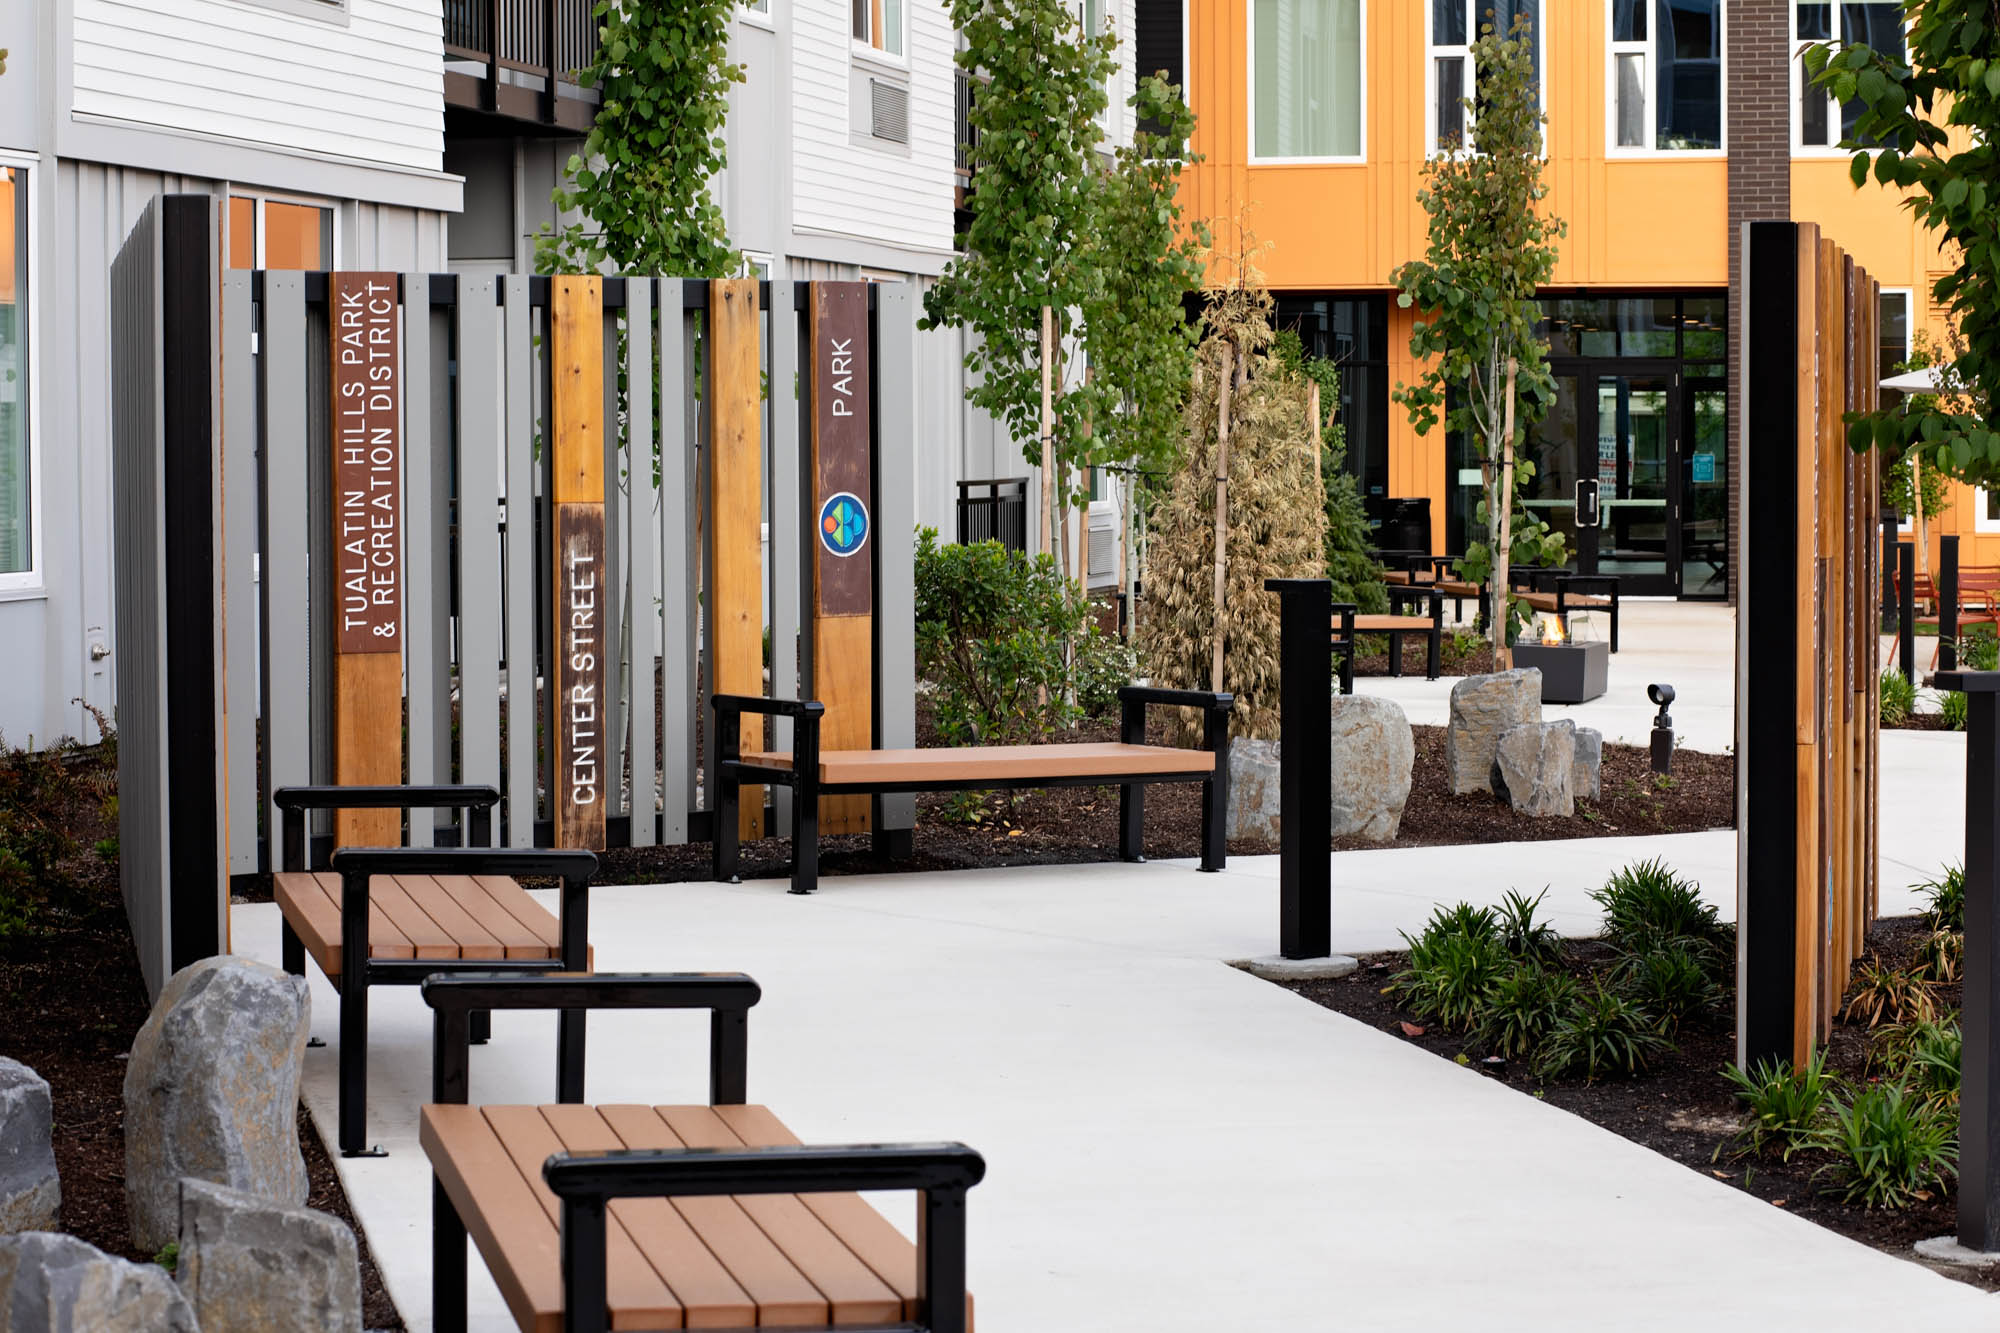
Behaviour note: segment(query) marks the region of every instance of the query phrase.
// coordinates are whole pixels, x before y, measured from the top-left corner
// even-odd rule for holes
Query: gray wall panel
[[[876,369],[878,414],[877,433],[876,502],[877,577],[876,650],[877,745],[882,748],[914,748],[914,524],[916,520],[916,377],[900,371],[916,364],[916,320],[920,311],[915,284],[900,283],[878,286]],[[908,794],[875,798],[875,829],[897,830],[914,828],[914,798]]]
[[[656,671],[660,640],[660,548],[659,493],[654,441],[653,356],[655,322],[652,301],[655,285],[651,280],[636,279],[628,281],[627,330],[628,440],[626,485],[622,488],[628,500],[626,531],[630,548],[629,617],[632,631],[624,657],[630,693],[630,785],[631,843],[637,847],[654,844],[658,806]]]
[[[265,277],[259,366],[264,406],[261,604],[262,608],[267,789],[308,784],[314,779],[308,661],[309,586],[307,529],[301,518],[308,506],[308,443],[306,369],[306,322],[303,275],[272,272]],[[265,828],[281,828],[276,808],[266,805]]]
[[[225,273],[222,285],[223,468],[221,477],[224,527],[222,582],[224,654],[227,688],[225,703],[230,874],[257,873],[258,810],[257,737],[260,663],[255,565],[258,542],[257,393],[252,368],[251,284],[249,272]]]
[[[507,704],[505,807],[509,824],[505,846],[533,847],[537,808],[535,559],[534,542],[536,435],[534,377],[538,361],[533,344],[533,323],[526,276],[502,278],[506,298],[501,314],[505,376],[502,466],[506,500],[506,537],[504,545],[504,622]]]
[[[470,276],[460,278],[460,298],[456,307],[459,371],[459,535],[458,640],[461,782],[499,786],[500,780],[499,721],[499,661],[501,654],[499,517],[501,437],[500,319],[495,304],[496,279]]]

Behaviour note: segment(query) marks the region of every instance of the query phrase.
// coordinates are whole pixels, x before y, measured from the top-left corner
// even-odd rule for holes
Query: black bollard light
[[[1671,773],[1675,739],[1672,720],[1668,707],[1677,696],[1673,686],[1662,683],[1648,685],[1648,697],[1658,708],[1650,736],[1651,767],[1654,772],[1665,775]]]

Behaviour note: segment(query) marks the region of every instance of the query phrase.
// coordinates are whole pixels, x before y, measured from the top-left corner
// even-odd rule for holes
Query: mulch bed
[[[1888,730],[1948,731],[1953,729],[1948,727],[1942,713],[1911,713],[1901,723],[1885,724],[1883,729]]]
[[[1399,953],[1363,957],[1361,970],[1344,979],[1289,984],[1297,994],[1449,1060],[1469,1054],[1473,1068],[1712,1177],[1871,1246],[1914,1261],[1912,1247],[1918,1240],[1956,1232],[1955,1191],[1948,1188],[1929,1202],[1899,1211],[1868,1210],[1824,1193],[1813,1175],[1823,1160],[1801,1153],[1785,1164],[1774,1155],[1753,1160],[1734,1155],[1730,1142],[1740,1122],[1740,1106],[1719,1071],[1734,1058],[1734,1037],[1727,1021],[1680,1033],[1679,1049],[1639,1078],[1586,1084],[1578,1081],[1543,1082],[1523,1066],[1485,1063],[1485,1052],[1465,1037],[1418,1023],[1383,991],[1406,957]],[[1880,919],[1869,935],[1870,946],[1892,965],[1906,967],[1928,930],[1917,917]],[[1836,1021],[1826,1063],[1856,1083],[1866,1081],[1867,1030]],[[1940,1272],[1988,1290],[2000,1291],[2000,1268],[1981,1270],[1935,1265]],[[1596,941],[1572,941],[1570,958],[1583,963],[1608,961],[1610,950]],[[1940,1010],[1957,1010],[1961,1000],[1958,986],[1937,988]],[[1411,1036],[1405,1022],[1423,1029]]]
[[[62,1229],[114,1255],[145,1263],[155,1257],[132,1249],[124,1188],[123,1085],[130,1046],[150,1010],[120,891],[116,861],[87,852],[66,865],[79,884],[76,910],[43,914],[40,934],[0,942],[0,1055],[28,1064],[51,1085],[54,1143],[62,1194]],[[309,1177],[309,1206],[339,1217],[354,1229],[359,1243],[365,1325],[372,1329],[403,1329],[346,1199],[332,1161],[301,1106],[299,1132]],[[85,847],[116,832],[98,808],[85,804],[75,809],[71,827]]]
[[[1454,677],[1488,674],[1493,670],[1491,646],[1484,638],[1469,631],[1452,627],[1448,621],[1440,648],[1440,677]],[[1354,668],[1356,677],[1388,676],[1391,672],[1388,635],[1361,635]],[[1404,635],[1402,646],[1402,675],[1424,678],[1427,661],[1427,642],[1423,634]]]

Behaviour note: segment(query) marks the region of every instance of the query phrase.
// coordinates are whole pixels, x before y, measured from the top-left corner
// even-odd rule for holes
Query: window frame
[[[1441,151],[1437,137],[1437,60],[1456,53],[1471,66],[1470,45],[1476,40],[1491,0],[1457,0],[1468,6],[1468,42],[1464,45],[1439,46],[1435,41],[1433,0],[1420,0],[1423,12],[1424,36],[1424,150],[1426,158],[1437,156]],[[1542,135],[1544,162],[1550,154],[1549,53],[1547,43],[1547,17],[1549,0],[1536,0],[1535,24],[1542,38],[1537,68],[1537,97],[1544,121]],[[1476,83],[1476,71],[1471,71],[1471,77],[1461,85],[1470,93]],[[1469,114],[1464,125],[1469,135],[1474,127]],[[1461,147],[1447,151],[1462,152],[1468,151]]]
[[[1801,56],[1806,43],[1798,35],[1798,9],[1800,0],[1786,0],[1790,57],[1788,63],[1788,89],[1789,153],[1794,158],[1823,159],[1850,159],[1857,150],[1873,153],[1873,149],[1840,148],[1840,110],[1838,101],[1829,93],[1822,96],[1827,105],[1829,143],[1825,145],[1807,145],[1802,142],[1803,121],[1802,110]],[[1841,0],[1826,0],[1831,11],[1835,33],[1830,44],[1837,49],[1848,44],[1844,34],[1844,11]],[[1904,55],[1908,54],[1909,27],[1907,18],[1904,25]]]
[[[1657,146],[1657,46],[1659,25],[1649,11],[1646,40],[1642,42],[1621,42],[1614,40],[1616,0],[1605,0],[1606,43],[1605,84],[1605,156],[1611,158],[1681,161],[1727,159],[1729,139],[1728,107],[1729,65],[1727,46],[1729,31],[1729,0],[1718,0],[1718,39],[1724,54],[1720,61],[1720,146],[1710,149],[1661,148]],[[1644,62],[1644,88],[1649,100],[1642,122],[1646,144],[1626,147],[1617,143],[1618,101],[1617,65],[1619,55],[1641,54]],[[1794,29],[1796,22],[1796,0],[1786,0],[1792,7]]]
[[[1245,65],[1246,120],[1248,163],[1253,166],[1335,165],[1365,165],[1368,160],[1370,118],[1369,93],[1369,0],[1357,0],[1359,29],[1358,40],[1359,60],[1358,137],[1359,151],[1352,155],[1260,155],[1256,150],[1257,128],[1256,92],[1256,0],[1248,0],[1245,7],[1246,32]],[[1183,30],[1184,48],[1188,40],[1185,24]]]
[[[266,207],[268,203],[320,209],[329,214],[328,243],[328,270],[340,269],[342,262],[341,229],[341,208],[338,200],[262,189],[233,182],[226,182],[220,196],[221,212],[227,227],[228,204],[231,199],[242,199],[253,203],[254,248],[252,268],[259,270],[266,268],[268,229],[266,223]],[[225,236],[223,252],[226,269],[229,237]]]
[[[772,8],[772,0],[739,0],[736,18],[748,25],[769,31],[775,31],[775,18]]]
[[[37,292],[40,246],[38,203],[42,159],[35,154],[0,148],[0,166],[20,171],[25,184],[15,202],[25,219],[24,260],[22,267],[25,291],[16,295],[25,301],[26,368],[23,378],[24,414],[27,434],[29,562],[25,570],[0,573],[0,601],[25,600],[47,596],[44,556],[43,451],[41,447],[40,338],[40,303]]]
[[[874,38],[880,34],[872,32],[868,38],[853,36],[851,18],[848,25],[851,55],[863,60],[876,62],[900,70],[909,70],[910,25],[911,9],[918,0],[902,0],[900,44],[901,53],[893,52],[875,43]]]

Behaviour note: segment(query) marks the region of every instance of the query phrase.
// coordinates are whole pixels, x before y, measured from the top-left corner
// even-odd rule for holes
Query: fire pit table
[[[1541,672],[1541,699],[1543,703],[1579,704],[1604,695],[1607,689],[1609,646],[1605,641],[1565,641],[1558,626],[1539,642],[1523,639],[1513,646],[1513,661],[1516,668],[1538,668]]]

